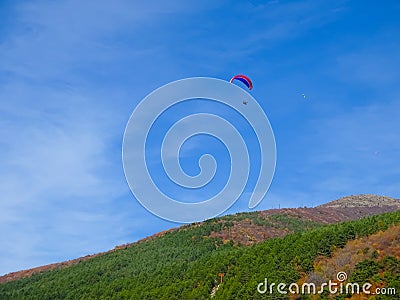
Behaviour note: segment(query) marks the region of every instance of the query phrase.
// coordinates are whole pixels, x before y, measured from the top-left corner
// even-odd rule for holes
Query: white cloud
[[[117,78],[110,83],[97,80],[96,76],[108,73],[107,67],[118,61],[120,56],[129,54],[133,61],[140,61],[143,53],[148,54],[146,46],[129,49],[121,44],[119,39],[144,30],[162,21],[165,16],[183,11],[195,11],[197,6],[179,5],[175,2],[164,2],[138,10],[131,2],[120,2],[113,4],[94,2],[65,1],[56,3],[44,1],[33,4],[27,3],[19,4],[10,34],[4,38],[0,48],[1,61],[0,102],[0,150],[0,195],[0,244],[5,245],[0,254],[0,273],[8,272],[110,249],[122,240],[133,241],[171,224],[164,221],[156,222],[159,228],[144,228],[141,219],[146,212],[131,196],[123,175],[121,163],[121,146],[123,130],[130,112],[125,109],[140,91],[121,92],[116,88]],[[113,72],[122,77],[127,75]]]
[[[99,249],[99,245],[106,245],[105,239],[112,240],[111,236],[99,236],[92,231],[101,230],[106,231],[117,225],[119,217],[110,211],[115,197],[128,193],[119,166],[119,151],[113,154],[109,143],[113,142],[115,125],[112,121],[105,122],[104,111],[89,104],[78,95],[72,96],[80,99],[73,104],[81,104],[79,110],[70,109],[66,103],[75,102],[61,93],[57,100],[66,100],[52,114],[49,108],[53,106],[42,102],[42,106],[30,105],[19,110],[10,102],[2,111],[4,120],[0,130],[2,155],[0,159],[0,193],[2,197],[0,204],[0,241],[4,247],[0,256],[1,273],[51,262],[63,248],[61,258],[65,259],[80,248],[80,240],[92,241],[91,248],[88,241],[85,249]],[[55,100],[54,95],[43,93],[44,98]],[[107,115],[112,119],[113,112],[108,110]],[[53,255],[42,254],[49,250]],[[115,218],[110,223],[109,218]]]

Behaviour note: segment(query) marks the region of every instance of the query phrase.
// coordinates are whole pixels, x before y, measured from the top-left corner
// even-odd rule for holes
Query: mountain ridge
[[[396,206],[400,208],[400,203],[399,199],[391,198],[393,197],[382,196],[371,194],[362,194],[356,195],[346,196],[319,206],[320,207],[345,207],[343,208],[352,207],[369,207],[380,206],[378,207],[387,206]]]
[[[111,250],[81,257],[67,261],[54,263],[25,270],[13,272],[0,276],[0,284],[31,276],[35,274],[61,268],[65,268],[93,258],[123,249],[154,239],[161,237],[172,232],[200,226],[207,223],[212,223],[215,229],[210,232],[208,236],[212,238],[219,238],[226,242],[231,241],[235,244],[247,246],[261,242],[271,238],[282,237],[290,233],[296,232],[296,226],[301,230],[313,228],[320,225],[337,223],[361,218],[372,215],[395,211],[400,208],[400,201],[396,199],[389,197],[367,194],[348,196],[311,208],[304,207],[300,208],[283,208],[260,211],[240,213],[215,218],[205,221],[182,226],[159,232],[135,242],[116,246]]]

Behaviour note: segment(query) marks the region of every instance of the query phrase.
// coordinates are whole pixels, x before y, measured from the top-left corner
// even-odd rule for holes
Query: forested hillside
[[[207,236],[213,238],[220,239],[224,242],[231,242],[235,245],[242,245],[249,246],[266,240],[271,238],[282,237],[288,234],[310,229],[325,224],[331,224],[351,220],[359,219],[371,215],[394,211],[398,210],[400,206],[400,201],[392,198],[374,195],[358,195],[345,197],[317,207],[286,208],[252,212],[238,213],[234,215],[229,215],[182,227],[160,232],[133,243],[115,246],[115,248],[109,252],[130,247],[149,240],[163,236],[164,234],[195,227],[204,226],[208,227],[212,222],[212,227]],[[28,277],[34,274],[70,266],[106,253],[102,252],[70,260],[37,267],[31,269],[18,271],[7,274],[0,277],[0,284],[6,282]]]
[[[333,259],[340,249],[348,249],[350,242],[366,243],[365,247],[360,250],[364,255],[356,265],[350,266],[343,264],[351,280],[358,281],[368,280],[380,286],[397,287],[400,293],[399,280],[400,266],[399,253],[394,247],[399,240],[398,231],[394,230],[400,223],[400,212],[398,211],[332,225],[320,225],[315,222],[294,219],[287,215],[280,217],[277,227],[281,226],[301,228],[281,238],[274,238],[249,246],[216,236],[212,237],[212,232],[220,232],[223,226],[229,226],[229,216],[222,223],[219,218],[200,224],[188,225],[155,238],[104,254],[71,266],[37,274],[27,278],[0,284],[0,299],[211,299],[289,299],[288,295],[277,294],[276,289],[272,295],[260,294],[256,287],[267,278],[269,282],[284,283],[300,282],[317,276],[319,271],[329,268],[329,259]],[[373,234],[385,234],[390,236],[380,241],[374,239]],[[375,299],[394,299],[393,296],[380,296]],[[328,297],[325,292],[321,297]]]

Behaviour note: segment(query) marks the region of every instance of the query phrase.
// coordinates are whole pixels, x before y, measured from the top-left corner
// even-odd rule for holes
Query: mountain
[[[400,201],[391,197],[381,196],[370,194],[363,194],[361,195],[347,196],[320,206],[321,207],[340,207],[344,208],[359,207],[383,207],[392,206],[400,208]]]
[[[378,196],[366,195],[346,197],[315,208],[279,209],[239,214],[212,219],[204,222],[187,225],[152,236],[136,243],[119,246],[111,251],[66,262],[6,275],[0,278],[0,299],[86,299],[168,299],[209,299],[212,295],[216,299],[257,299],[261,295],[256,292],[257,284],[263,281],[266,275],[272,280],[286,280],[283,282],[295,282],[323,276],[317,272],[323,266],[330,266],[329,259],[341,249],[345,249],[353,241],[370,246],[358,248],[365,252],[365,258],[374,255],[376,272],[397,267],[399,257],[396,248],[388,242],[395,232],[394,228],[400,225],[400,214],[397,203]],[[375,238],[374,242],[361,240],[380,232],[387,232],[385,239]],[[364,266],[353,266],[347,271],[364,273]],[[370,205],[356,206],[350,204],[364,203],[368,199]],[[393,260],[383,262],[386,256]],[[387,286],[394,285],[388,281]]]

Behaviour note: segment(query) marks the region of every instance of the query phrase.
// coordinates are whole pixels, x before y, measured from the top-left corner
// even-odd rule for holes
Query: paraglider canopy
[[[253,87],[252,81],[246,76],[241,74],[240,74],[238,75],[237,75],[231,78],[230,82],[231,84],[234,80],[238,80],[244,83],[249,89],[250,91]]]

